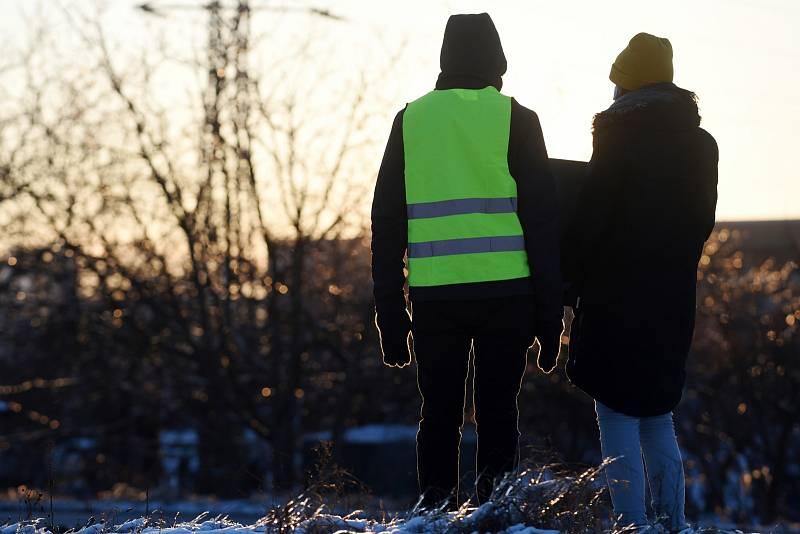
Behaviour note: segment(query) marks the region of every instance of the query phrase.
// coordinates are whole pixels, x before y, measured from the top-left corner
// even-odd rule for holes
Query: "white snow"
[[[347,429],[344,433],[343,440],[350,443],[374,444],[392,442],[405,442],[409,441],[413,442],[416,438],[417,429],[417,425],[384,424],[366,425]],[[323,441],[331,439],[331,433],[327,431],[306,434],[303,438],[307,441]]]
[[[82,528],[72,529],[70,534],[308,534],[442,534],[448,532],[478,534],[560,534],[559,531],[543,529],[521,523],[514,524],[496,532],[479,531],[481,521],[497,510],[490,501],[466,514],[448,513],[402,516],[382,522],[373,519],[346,517],[322,513],[299,523],[292,529],[282,530],[266,524],[266,517],[248,526],[231,520],[225,516],[218,516],[210,519],[207,511],[189,521],[179,522],[167,527],[161,522],[142,517],[126,521],[118,525],[102,521]],[[0,526],[0,534],[52,534],[45,519],[37,519]],[[744,534],[730,525],[698,530],[719,534]],[[798,532],[795,528],[788,527],[785,532]]]
[[[406,518],[397,518],[384,522],[363,518],[355,518],[326,514],[320,514],[297,525],[290,533],[295,534],[320,533],[402,534],[438,534],[447,530],[455,516],[454,512],[449,514],[416,515]],[[100,522],[74,530],[74,534],[256,534],[268,533],[271,529],[260,521],[250,525],[243,525],[221,515],[209,520],[206,512],[189,521],[180,522],[166,528],[162,525],[144,518],[133,519],[118,525]],[[45,519],[36,520],[11,524],[0,528],[0,534],[52,534]],[[485,514],[490,513],[490,508],[485,505],[458,519],[460,532],[470,532],[470,524],[477,523]],[[519,523],[497,533],[498,534],[558,534],[558,531],[540,529]]]

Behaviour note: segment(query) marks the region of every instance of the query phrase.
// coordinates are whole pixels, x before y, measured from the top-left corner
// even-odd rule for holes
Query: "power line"
[[[217,1],[213,1],[203,4],[198,4],[143,2],[135,7],[146,13],[157,16],[166,17],[168,11],[184,10],[217,12],[222,10],[243,11],[268,11],[286,13],[304,13],[333,20],[342,21],[346,20],[345,18],[332,12],[327,9],[318,7],[276,6],[261,4],[251,6],[248,2],[240,2],[236,5],[232,5]]]

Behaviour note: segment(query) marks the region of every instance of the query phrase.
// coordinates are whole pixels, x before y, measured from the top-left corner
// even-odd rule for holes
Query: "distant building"
[[[161,485],[166,494],[171,497],[178,497],[184,492],[192,489],[193,480],[198,471],[200,463],[199,452],[199,433],[194,429],[164,429],[159,434],[159,455],[162,471]]]

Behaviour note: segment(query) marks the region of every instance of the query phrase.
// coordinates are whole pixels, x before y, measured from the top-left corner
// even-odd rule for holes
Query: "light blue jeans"
[[[635,525],[639,526],[648,524],[645,501],[645,465],[652,498],[652,507],[658,522],[671,531],[677,531],[687,526],[684,509],[685,501],[685,488],[683,464],[676,437],[672,413],[651,417],[631,417],[615,411],[596,401],[596,410],[600,433],[602,454],[604,458],[617,459],[607,467],[606,474],[615,516],[620,526]]]

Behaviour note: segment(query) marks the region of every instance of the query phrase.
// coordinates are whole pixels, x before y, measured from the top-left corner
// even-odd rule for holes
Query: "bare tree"
[[[241,0],[233,10],[209,9],[207,45],[200,57],[179,64],[148,54],[135,64],[121,65],[99,19],[84,17],[72,11],[65,13],[83,44],[82,66],[48,81],[36,76],[36,55],[45,53],[39,45],[28,59],[25,104],[0,122],[14,127],[0,156],[3,198],[15,197],[2,220],[12,246],[52,242],[75,257],[81,296],[109,306],[108,339],[121,328],[141,342],[141,361],[148,369],[149,388],[169,404],[177,391],[206,418],[197,424],[222,447],[235,427],[248,426],[272,445],[274,485],[283,490],[295,484],[294,458],[303,428],[305,385],[319,373],[349,369],[364,351],[375,351],[365,340],[370,313],[363,307],[365,287],[352,287],[353,255],[363,258],[365,197],[375,158],[372,128],[383,121],[372,90],[386,72],[371,70],[355,77],[324,70],[307,42],[284,63],[277,57],[266,71],[254,68],[249,3]],[[182,110],[160,106],[158,79],[174,67],[206,76]],[[321,88],[339,87],[322,100],[318,95]]]

